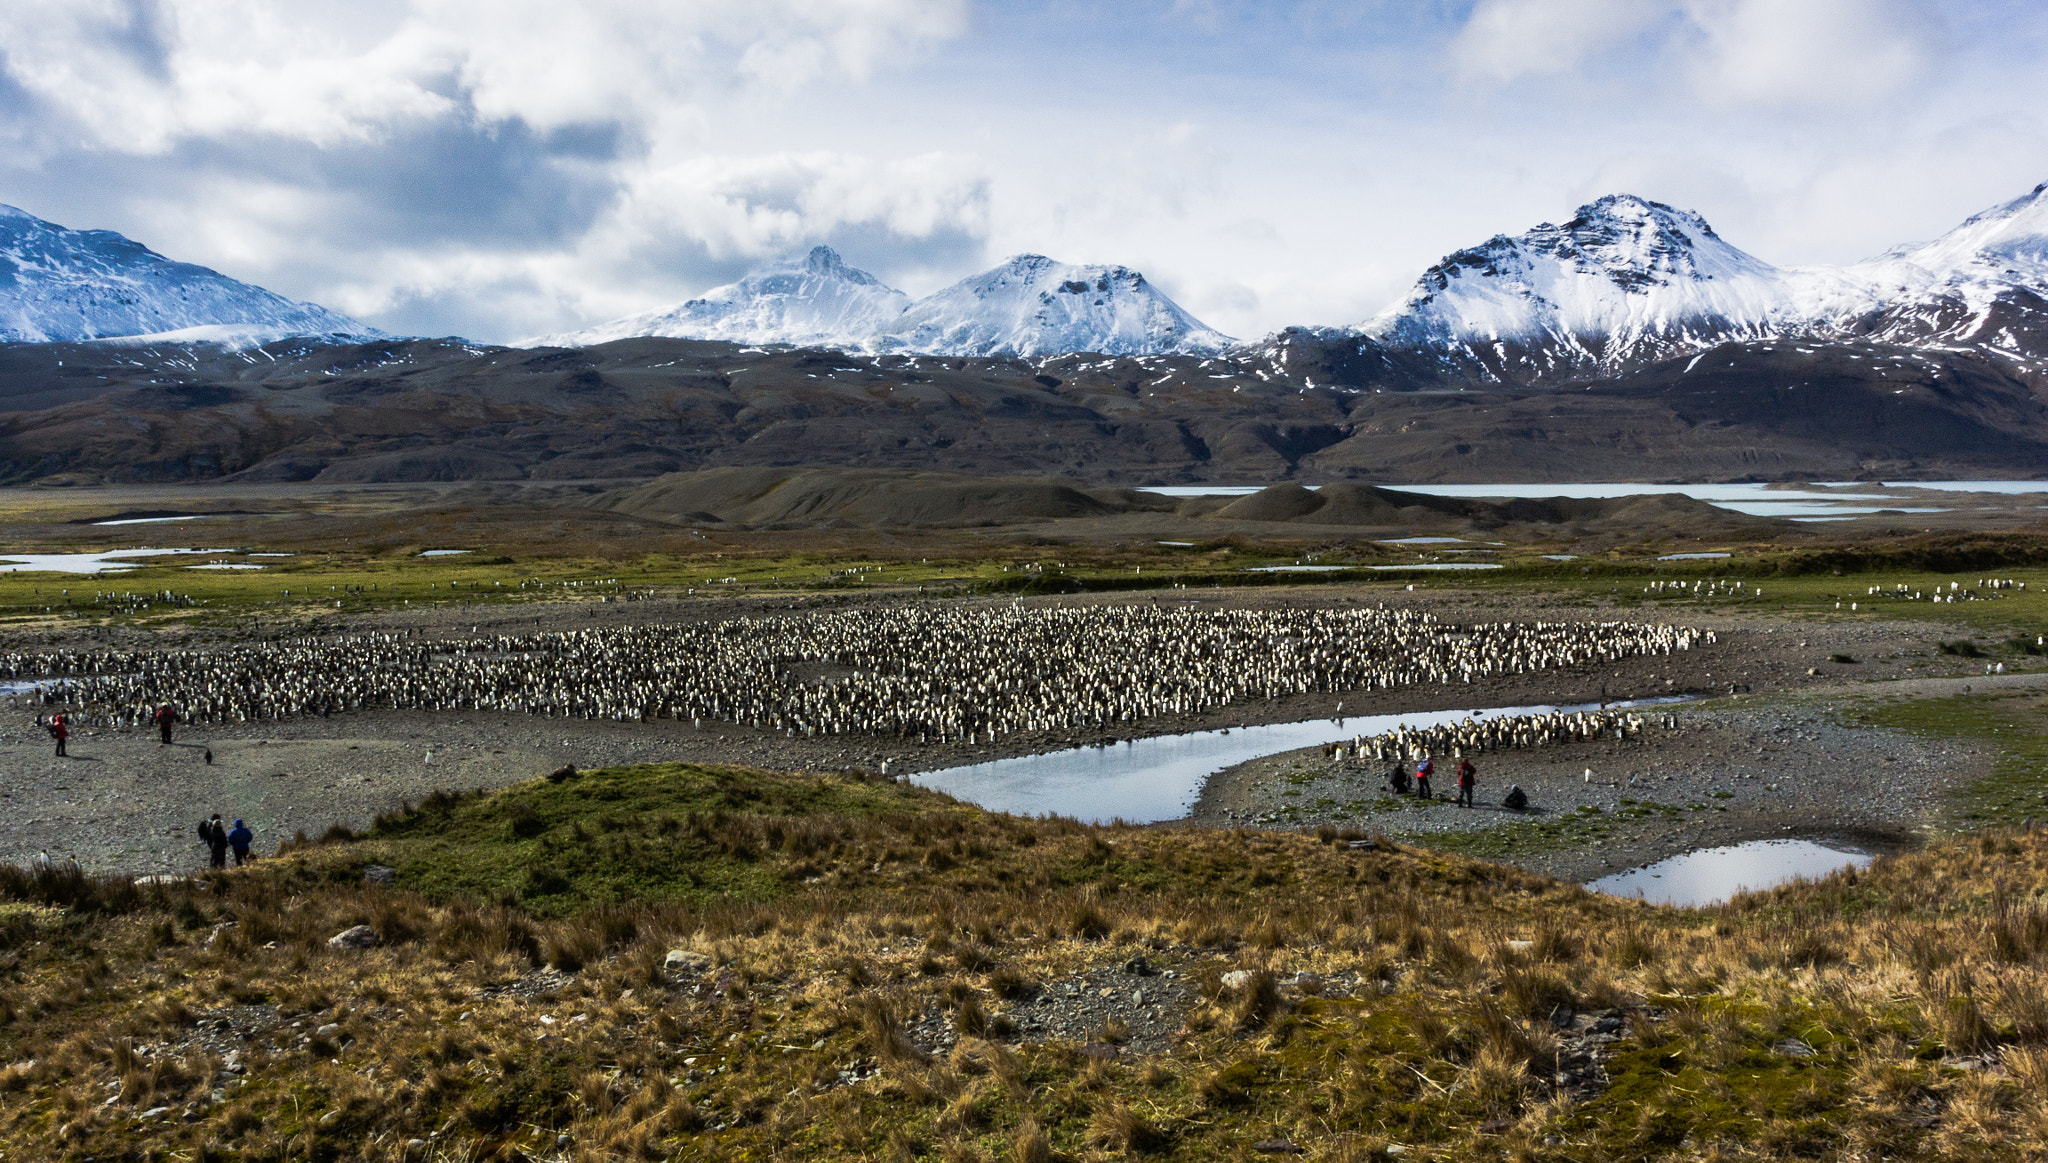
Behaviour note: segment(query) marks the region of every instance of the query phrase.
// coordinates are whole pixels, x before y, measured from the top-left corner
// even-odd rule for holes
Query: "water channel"
[[[1057,814],[1097,823],[1118,819],[1139,824],[1184,818],[1211,775],[1250,759],[1360,735],[1376,735],[1402,726],[1417,727],[1457,722],[1467,717],[1526,715],[1599,709],[1599,703],[1567,706],[1542,705],[1450,710],[1312,720],[1140,738],[1101,747],[1085,747],[991,761],[913,775],[912,782],[994,810],[1029,816]],[[1679,700],[1660,699],[1609,703],[1610,710]]]

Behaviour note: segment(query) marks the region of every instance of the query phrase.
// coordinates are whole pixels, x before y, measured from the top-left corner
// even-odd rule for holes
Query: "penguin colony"
[[[1965,589],[1960,582],[1950,582],[1945,591],[1937,582],[1931,594],[1900,583],[1889,589],[1879,586],[1868,587],[1866,596],[1912,601],[1927,600],[1938,603],[1952,603],[1962,601],[1996,600],[2004,595],[1997,591],[2026,589],[2026,582],[2013,579],[1980,579],[1974,588]]]
[[[1521,749],[1604,738],[1627,739],[1638,735],[1653,721],[1640,714],[1609,711],[1556,712],[1475,720],[1469,717],[1456,723],[1413,728],[1404,726],[1374,736],[1356,736],[1349,742],[1325,744],[1324,758],[1356,763],[1418,760],[1426,756],[1448,754],[1455,758],[1471,753],[1508,749]],[[1669,715],[1657,720],[1668,727],[1675,723]]]
[[[243,722],[383,707],[428,710],[483,710],[580,719],[721,721],[802,735],[887,735],[922,741],[990,741],[1011,733],[1093,729],[1288,695],[1454,682],[1687,650],[1715,636],[1692,628],[1626,622],[1445,624],[1429,614],[1398,609],[1177,611],[1147,605],[1076,608],[925,606],[432,641],[380,633],[194,651],[96,651],[0,655],[0,676],[65,679],[44,691],[44,701],[98,707],[116,722],[146,724],[155,705],[170,701],[190,723]]]

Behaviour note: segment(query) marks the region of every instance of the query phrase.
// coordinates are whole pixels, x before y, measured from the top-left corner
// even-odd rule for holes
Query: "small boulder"
[[[669,974],[700,975],[708,971],[712,964],[711,958],[703,954],[681,949],[673,949],[667,952],[664,962],[664,969]]]
[[[559,783],[575,777],[579,772],[573,764],[566,764],[551,771],[546,778],[552,782]]]
[[[329,938],[327,942],[330,948],[341,949],[365,949],[373,947],[379,943],[379,939],[374,929],[367,925],[356,925]]]
[[[373,864],[366,867],[364,871],[364,881],[369,884],[386,885],[394,884],[396,880],[396,870],[388,866]]]
[[[1303,1153],[1303,1149],[1287,1139],[1267,1139],[1255,1142],[1252,1146],[1252,1150],[1256,1153],[1265,1154],[1277,1154],[1290,1155]]]
[[[1242,990],[1251,984],[1255,975],[1253,971],[1240,969],[1231,971],[1222,975],[1221,983],[1226,989],[1235,990]]]
[[[1122,965],[1122,971],[1127,974],[1141,976],[1153,976],[1158,972],[1143,955],[1133,957]]]

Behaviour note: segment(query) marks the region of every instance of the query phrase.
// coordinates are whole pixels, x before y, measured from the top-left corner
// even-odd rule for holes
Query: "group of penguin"
[[[548,717],[626,721],[662,719],[738,724],[795,736],[870,735],[933,742],[988,742],[1017,733],[1109,730],[1157,716],[1194,714],[1281,696],[1451,683],[1678,652],[1715,641],[1712,632],[1678,626],[1619,621],[1447,623],[1426,612],[1396,609],[1200,609],[1146,605],[1060,606],[933,604],[438,640],[394,633],[362,633],[196,649],[23,652],[0,655],[0,678],[43,679],[41,702],[93,709],[100,720],[142,726],[167,702],[186,723],[240,723],[380,708],[509,712]],[[1538,735],[1589,730],[1592,719],[1565,718],[1525,729]],[[1498,724],[1472,726],[1470,738],[1503,746]]]

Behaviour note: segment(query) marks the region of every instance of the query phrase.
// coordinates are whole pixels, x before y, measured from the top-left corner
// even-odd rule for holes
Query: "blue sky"
[[[507,340],[668,304],[819,241],[915,295],[1024,251],[1138,267],[1209,324],[1244,337],[1294,323],[1354,324],[1401,294],[1422,268],[1452,249],[1563,217],[1601,193],[1632,192],[1701,211],[1730,242],[1778,264],[1850,261],[1931,234],[2048,179],[2048,9],[2015,0],[1474,0],[1398,3],[1016,0],[15,0],[0,10],[0,199],[70,226],[115,228],[163,251],[402,332]]]

